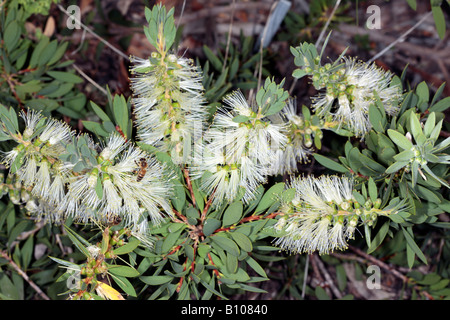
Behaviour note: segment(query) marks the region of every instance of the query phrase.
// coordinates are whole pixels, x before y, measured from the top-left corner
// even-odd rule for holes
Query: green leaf
[[[410,7],[414,10],[416,10],[417,6],[416,0],[406,0]]]
[[[429,137],[431,134],[436,124],[436,117],[435,112],[431,112],[433,113],[430,113],[425,123],[424,128],[424,133],[426,137]]]
[[[101,124],[93,121],[82,120],[82,123],[85,128],[98,136],[107,137],[109,136],[109,133],[103,128]]]
[[[211,237],[212,241],[218,245],[221,248],[227,252],[237,257],[239,256],[240,252],[239,248],[235,242],[227,237],[219,234],[218,234]]]
[[[6,27],[3,34],[4,44],[6,48],[10,53],[14,50],[18,43],[21,35],[21,32],[20,27],[17,21],[11,21]]]
[[[34,49],[34,50],[31,56],[30,62],[29,64],[30,68],[33,68],[37,66],[41,52],[46,48],[49,43],[49,38],[45,36],[42,36],[39,42]]]
[[[83,81],[84,80],[80,77],[74,74],[68,72],[56,71],[47,71],[47,74],[54,78],[54,79],[58,80],[62,82],[75,83],[82,83]]]
[[[344,265],[336,265],[336,277],[338,285],[339,290],[344,291],[346,287],[347,283],[347,275],[344,267],[342,266]]]
[[[170,232],[164,240],[161,249],[163,253],[166,253],[170,251],[175,244],[176,244],[180,237],[182,230],[178,230],[177,232]]]
[[[205,236],[208,236],[215,232],[215,230],[219,229],[221,225],[221,221],[218,220],[213,218],[209,218],[205,220],[205,221],[203,229],[203,232]]]
[[[114,280],[119,287],[128,295],[133,297],[137,297],[137,294],[134,288],[134,287],[128,279],[122,276],[114,275],[113,276]]]
[[[381,243],[382,243],[388,232],[390,223],[389,221],[386,221],[380,229],[376,236],[372,239],[371,243],[367,252],[369,254],[376,250]]]
[[[174,195],[171,199],[172,204],[178,212],[182,211],[185,205],[186,201],[186,195],[184,186],[183,186],[179,180],[174,180],[173,187],[173,191]]]
[[[404,236],[407,242],[407,244],[420,259],[426,264],[428,264],[427,260],[425,256],[415,242],[413,237],[412,235],[412,231],[411,227],[409,227],[406,229],[402,226],[401,226],[403,233]]]
[[[303,77],[308,74],[307,72],[302,69],[295,69],[292,75],[294,77],[298,79],[302,78]]]
[[[220,60],[212,51],[208,46],[204,45],[203,47],[203,51],[205,54],[207,58],[211,63],[213,66],[217,71],[221,71],[223,66],[223,64]]]
[[[113,254],[118,255],[126,254],[127,253],[131,252],[136,248],[139,246],[140,242],[137,238],[132,237],[129,241],[129,242],[124,245],[113,250]]]
[[[234,122],[239,123],[247,122],[249,119],[249,117],[248,116],[239,115],[235,117],[231,120]]]
[[[103,197],[103,187],[102,182],[100,176],[97,176],[97,182],[95,188],[96,193],[99,199],[102,199]]]
[[[316,286],[315,290],[315,294],[318,299],[321,300],[331,300],[331,299],[323,288],[319,286]]]
[[[450,106],[450,97],[447,97],[441,100],[436,103],[431,107],[429,109],[430,112],[442,112],[449,108]]]
[[[368,183],[368,187],[369,195],[371,199],[373,202],[377,199],[378,195],[378,192],[377,187],[372,177],[370,177]]]
[[[63,43],[59,45],[59,46],[54,53],[50,59],[47,63],[49,66],[59,61],[63,56],[66,50],[69,43],[70,42],[63,42]]]
[[[128,108],[127,104],[123,95],[117,95],[114,97],[113,104],[113,109],[114,117],[116,122],[119,126],[125,136],[127,136],[128,124],[129,117],[128,112]]]
[[[386,169],[385,173],[387,174],[394,173],[398,171],[404,167],[410,162],[403,161],[399,161],[394,163]]]
[[[114,275],[128,277],[136,277],[140,275],[140,273],[135,269],[131,267],[127,266],[121,266],[109,265],[108,268],[108,272]]]
[[[56,51],[58,45],[57,40],[53,40],[43,49],[39,57],[38,62],[38,66],[44,66],[54,55]]]
[[[71,229],[64,225],[64,229],[66,230],[68,236],[73,243],[77,248],[79,250],[87,257],[89,258],[90,256],[90,254],[86,247],[81,243],[78,237],[75,232],[71,230]],[[88,245],[90,245],[89,243]]]
[[[372,126],[377,132],[384,132],[383,118],[381,113],[375,104],[371,104],[369,107],[369,119]]]
[[[34,248],[34,238],[32,234],[25,242],[25,243],[23,246],[21,251],[22,255],[22,267],[25,271],[27,270],[32,257],[33,252]]]
[[[402,134],[397,131],[390,129],[388,129],[387,132],[389,136],[394,143],[401,148],[405,150],[411,149],[413,146],[411,141]]]
[[[157,286],[167,283],[174,279],[172,276],[142,276],[138,278],[145,283],[150,285]]]
[[[225,210],[223,217],[223,225],[224,227],[232,225],[240,221],[242,217],[243,211],[243,205],[241,201],[237,201],[233,203]]]
[[[20,300],[20,294],[18,289],[5,273],[1,272],[3,273],[0,273],[0,291],[4,296],[7,299],[16,300]]]
[[[233,255],[228,253],[226,256],[226,267],[229,273],[234,273],[237,271],[238,265],[238,261],[237,257]]]
[[[411,113],[410,120],[411,132],[415,139],[415,141],[418,141],[419,136],[423,134],[422,128],[419,120],[416,114],[415,113]]]
[[[215,290],[213,286],[209,284],[205,281],[204,280],[200,280],[201,284],[209,291],[221,298],[225,300],[227,300],[229,299],[222,294],[216,290]],[[214,281],[213,277],[211,280]]]
[[[348,172],[348,169],[346,168],[342,165],[326,157],[316,153],[315,152],[314,157],[320,164],[329,169],[339,172],[344,173]]]
[[[64,260],[60,259],[55,257],[49,256],[50,259],[58,263],[59,264],[63,265],[71,269],[81,270],[81,267],[78,265],[74,263]]]
[[[230,232],[230,234],[233,239],[239,246],[241,248],[245,251],[247,252],[251,252],[253,249],[252,243],[248,237],[242,233],[238,231],[232,231],[234,232]]]
[[[245,260],[250,267],[257,273],[261,276],[267,278],[267,275],[264,270],[257,261],[252,258],[253,257],[248,256],[247,257]]]
[[[263,211],[272,206],[276,201],[278,197],[284,190],[285,185],[281,182],[282,183],[277,183],[271,187],[266,192],[261,199],[256,209],[255,210],[255,214]]]
[[[446,31],[446,20],[444,16],[444,14],[441,7],[439,6],[432,6],[432,12],[436,27],[437,32],[440,38],[440,39],[444,39]]]

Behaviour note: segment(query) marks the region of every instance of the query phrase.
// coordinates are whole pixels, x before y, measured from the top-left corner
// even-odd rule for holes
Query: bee
[[[147,172],[148,164],[145,158],[140,158],[139,161],[135,161],[139,168],[137,169],[136,170],[137,174],[137,178],[136,181],[138,182],[142,180]]]
[[[122,218],[118,215],[113,215],[109,217],[108,218],[107,224],[110,226],[113,226],[118,225],[122,222]]]

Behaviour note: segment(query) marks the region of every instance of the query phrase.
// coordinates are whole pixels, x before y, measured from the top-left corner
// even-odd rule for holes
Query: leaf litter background
[[[420,233],[420,228],[417,235],[428,239],[421,248],[430,262],[427,266],[419,263],[411,270],[407,267],[405,254],[395,248],[395,243],[382,243],[388,250],[377,250],[370,256],[363,250],[365,243],[361,233],[351,244],[349,250],[327,256],[309,255],[290,255],[275,252],[265,271],[271,280],[258,285],[268,293],[246,293],[229,298],[262,300],[273,299],[334,299],[338,298],[371,299],[409,299],[414,298],[431,299],[427,285],[435,283],[437,267],[449,271],[450,251],[447,231],[435,230],[436,234]],[[175,16],[182,29],[178,52],[197,60],[202,64],[207,60],[202,46],[207,45],[214,53],[219,48],[224,48],[231,29],[231,43],[238,45],[241,32],[256,39],[262,32],[275,1],[267,0],[252,1],[198,0],[185,1],[168,0],[158,1],[169,7],[175,6]],[[335,58],[348,46],[348,56],[355,56],[367,61],[400,36],[430,11],[429,1],[418,1],[417,10],[413,11],[405,0],[378,1],[342,1],[328,28],[333,31],[325,52],[331,59]],[[107,97],[94,85],[108,86],[112,93],[120,93],[130,97],[129,78],[129,61],[110,49],[94,35],[82,30],[68,30],[66,26],[66,16],[57,6],[53,5],[49,17],[33,16],[26,25],[29,36],[33,37],[37,29],[41,29],[46,35],[70,41],[65,59],[75,59],[75,65],[91,79],[79,85],[79,89],[91,100],[100,105],[105,105]],[[438,37],[431,15],[404,40],[375,61],[378,65],[400,75],[404,68],[408,66],[406,77],[412,87],[425,80],[433,91],[444,82],[450,83],[450,51],[449,31],[443,40]],[[146,58],[151,54],[152,48],[141,29],[145,22],[144,7],[154,5],[156,1],[128,0],[82,0],[77,2],[61,1],[61,6],[65,8],[71,4],[79,4],[81,11],[81,21],[109,43],[125,54]],[[295,67],[289,48],[303,41],[315,42],[332,12],[334,1],[314,1],[323,5],[321,15],[313,17],[308,12],[311,1],[293,0],[289,13],[267,49],[264,67],[279,81],[286,77],[285,88],[289,88],[298,101],[307,105],[315,90],[304,80],[294,83],[291,74]],[[365,23],[370,15],[366,13],[366,8],[373,4],[381,8],[381,30],[367,30]],[[365,282],[369,276],[366,272],[369,265],[381,267],[381,289],[369,290]],[[319,174],[325,169],[313,161],[299,168],[301,172]],[[323,151],[340,148],[342,141],[324,137]],[[406,284],[407,277],[415,272],[427,275],[422,283],[411,285]],[[448,213],[441,213],[438,220],[446,222],[450,221]],[[35,256],[48,253],[38,251],[43,247],[35,246]],[[447,4],[444,8],[446,18],[450,17],[450,8]],[[444,96],[450,96],[450,85],[444,89]],[[449,136],[447,126],[440,135]],[[78,129],[83,129],[80,119]],[[449,116],[447,112],[446,117],[448,126]]]

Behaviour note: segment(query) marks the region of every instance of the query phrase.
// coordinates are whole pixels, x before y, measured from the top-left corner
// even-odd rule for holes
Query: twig
[[[10,258],[7,253],[1,250],[0,251],[1,256],[7,260],[8,260],[8,262],[23,279],[28,282],[33,289],[37,292],[42,299],[46,300],[50,300],[50,298],[29,278],[27,274]]]
[[[260,59],[259,63],[258,68],[255,68],[255,75],[257,72],[258,76],[257,86],[256,90],[259,90],[261,85],[262,77],[263,54],[263,51],[265,39],[268,27],[263,29],[263,34],[261,38],[260,47],[259,49]],[[273,3],[268,14],[268,18],[266,22],[266,26],[269,24],[271,15],[274,9],[276,8],[278,1],[274,3]],[[249,97],[248,100],[252,102],[253,98],[255,90],[251,89],[249,93]]]
[[[214,190],[210,196],[206,204],[202,213],[201,219],[202,223],[205,219],[206,217],[206,215],[212,203],[214,198],[215,190]]]
[[[125,54],[116,48],[107,41],[98,35],[91,29],[85,25],[78,19],[73,15],[72,15],[68,12],[59,4],[56,5],[58,6],[59,10],[66,14],[66,15],[72,19],[95,37],[110,48],[111,49],[120,56],[129,61],[129,57]]]
[[[363,264],[367,264],[368,261],[375,264],[394,275],[396,277],[400,279],[405,283],[412,283],[411,279],[401,273],[395,269],[391,268],[390,266],[374,257],[353,246],[349,246],[349,248],[361,257],[353,255],[341,254],[337,253],[333,253],[333,257],[334,256],[341,259],[355,260]],[[418,291],[422,294],[428,299],[432,300],[434,299],[427,291],[423,290],[418,286],[414,284],[413,289]]]
[[[336,11],[340,4],[341,0],[337,0],[333,9],[326,23],[322,29],[320,34],[315,44],[315,46],[318,50],[320,44],[331,21],[334,16]]]
[[[226,47],[224,58],[224,61],[222,69],[222,73],[223,73],[226,67],[227,57],[228,59],[229,48],[231,40],[231,35],[232,31],[234,14],[235,10],[235,0],[233,0],[233,9],[231,12],[230,22],[229,27],[228,35]]]
[[[304,272],[304,276],[302,288],[302,298],[304,298],[306,294],[306,286],[308,273],[309,265],[309,261],[310,255],[306,255],[305,267]]]
[[[267,25],[269,25],[272,14],[278,3],[278,1],[272,5],[272,6],[268,15],[268,19],[266,23],[266,27],[264,28],[263,33],[261,40],[260,47],[260,60],[259,65],[257,91],[260,88],[262,79],[262,75],[263,55],[263,50],[266,36],[268,28],[267,29]]]
[[[410,283],[410,279],[396,270],[390,267],[390,266],[383,262],[355,247],[351,246],[349,246],[350,249],[367,260],[377,265],[387,271],[391,273],[395,276],[399,278],[406,283]]]
[[[187,186],[189,191],[190,191],[192,202],[194,206],[196,205],[196,201],[190,178],[188,169],[186,167],[183,171]]]
[[[373,41],[385,43],[387,44],[396,41],[396,38],[385,34],[375,29],[373,30],[367,30],[361,27],[356,26],[351,24],[339,24],[339,31],[348,34],[352,36],[357,35],[365,35],[369,36],[370,40]],[[429,58],[434,59],[442,59],[445,61],[447,61],[449,57],[448,52],[445,48],[438,51],[434,49],[418,45],[408,42],[400,42],[396,44],[398,49],[409,51],[415,55]]]
[[[176,28],[179,29],[179,26],[183,16],[185,8],[186,2],[186,0],[184,0],[183,3],[179,18],[177,23]]]
[[[404,41],[407,35],[417,28],[420,24],[422,24],[431,14],[432,16],[432,12],[430,11],[412,27],[404,33],[393,42],[385,48],[380,52],[370,59],[369,58],[368,63],[370,63],[374,61],[383,55],[394,46],[398,43]]]
[[[338,299],[342,298],[342,294],[341,293],[335,285],[330,275],[326,269],[325,266],[322,261],[318,256],[315,256],[317,260],[318,266],[320,269],[325,278],[327,286],[328,284],[330,288],[333,293]]]
[[[98,84],[83,71],[76,65],[74,64],[72,64],[73,68],[82,76],[89,82],[93,85],[104,94],[107,95],[107,91],[102,87]]]

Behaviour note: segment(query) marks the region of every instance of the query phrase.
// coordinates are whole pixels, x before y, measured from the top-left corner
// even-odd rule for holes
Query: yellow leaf
[[[107,283],[100,282],[98,286],[96,287],[96,291],[98,295],[105,299],[114,300],[125,300],[121,294],[116,290],[110,286],[106,284]]]

